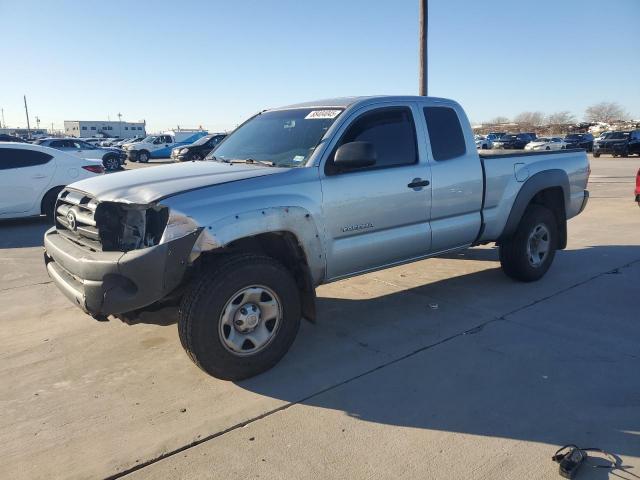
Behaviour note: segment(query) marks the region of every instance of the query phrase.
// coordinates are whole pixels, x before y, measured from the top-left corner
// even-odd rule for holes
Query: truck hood
[[[286,168],[267,167],[241,164],[232,164],[208,161],[150,167],[103,175],[74,183],[68,187],[87,193],[99,201],[109,201],[140,204],[145,204],[186,191],[205,187],[288,171]]]

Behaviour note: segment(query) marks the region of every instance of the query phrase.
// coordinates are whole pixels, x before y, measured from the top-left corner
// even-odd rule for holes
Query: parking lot
[[[591,158],[590,201],[585,212],[569,222],[568,248],[558,253],[549,273],[539,283],[514,283],[500,271],[497,249],[490,245],[340,281],[318,288],[318,323],[304,323],[292,350],[276,367],[261,376],[238,383],[224,382],[205,375],[186,357],[178,339],[174,311],[167,309],[130,326],[117,320],[96,322],[71,304],[48,279],[42,260],[42,236],[47,227],[43,219],[0,222],[0,441],[4,446],[2,478],[236,478],[536,478],[560,478],[550,456],[563,444],[602,448],[616,454],[626,469],[615,472],[624,479],[640,476],[640,333],[638,293],[640,282],[640,210],[633,200],[633,186],[640,158]],[[579,478],[608,479],[608,469],[584,469]],[[130,165],[126,168],[152,168],[163,160]]]

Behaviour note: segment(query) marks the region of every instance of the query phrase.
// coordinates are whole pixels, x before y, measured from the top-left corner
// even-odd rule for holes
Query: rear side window
[[[26,149],[0,148],[0,170],[5,170],[47,164],[53,157],[50,155],[42,152]]]
[[[447,160],[461,156],[466,153],[466,146],[464,137],[460,122],[456,113],[451,107],[424,107],[424,113],[426,121],[434,160],[439,161]]]
[[[380,168],[413,164],[417,162],[417,143],[413,119],[410,109],[403,107],[391,107],[372,111],[364,114],[353,122],[341,139],[337,147],[346,143],[357,141],[369,142],[373,144],[377,157],[375,166],[370,168]],[[333,165],[333,156],[329,164]]]

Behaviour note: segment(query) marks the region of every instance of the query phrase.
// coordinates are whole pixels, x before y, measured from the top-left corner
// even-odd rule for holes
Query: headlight
[[[179,153],[184,154],[188,153],[189,151],[189,149],[187,148],[184,148],[180,149]]]
[[[183,237],[195,231],[200,228],[199,226],[192,218],[180,213],[170,211],[168,220],[163,234],[159,243],[164,244]]]

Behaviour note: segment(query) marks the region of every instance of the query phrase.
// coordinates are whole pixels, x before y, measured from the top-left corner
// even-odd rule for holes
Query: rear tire
[[[257,375],[273,367],[288,351],[298,332],[301,316],[301,303],[298,287],[291,273],[277,261],[269,257],[252,254],[223,256],[210,270],[194,281],[181,302],[178,320],[179,334],[182,345],[194,363],[207,373],[219,379],[237,381]]]
[[[111,155],[113,156],[108,156],[103,159],[103,165],[106,171],[107,170],[112,171],[117,170],[121,167],[119,158],[118,157]]]
[[[558,243],[558,230],[555,215],[548,208],[538,205],[530,205],[526,210],[514,235],[500,243],[499,255],[502,268],[506,275],[518,281],[529,282],[539,280],[549,269],[554,258]]]
[[[53,224],[55,220],[55,206],[58,194],[62,191],[64,187],[60,186],[52,189],[47,192],[43,198],[41,205],[41,213],[45,215],[49,223]]]

